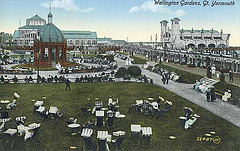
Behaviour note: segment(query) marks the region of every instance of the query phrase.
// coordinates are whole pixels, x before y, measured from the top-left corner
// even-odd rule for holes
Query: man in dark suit
[[[67,77],[65,82],[66,84],[66,91],[67,89],[71,90],[70,85],[70,81],[68,77]]]

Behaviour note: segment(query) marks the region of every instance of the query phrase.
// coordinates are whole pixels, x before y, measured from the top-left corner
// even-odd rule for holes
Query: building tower
[[[179,32],[180,28],[180,19],[178,18],[175,18],[171,19],[172,24],[171,25],[171,41],[176,40],[174,39],[179,40],[180,38],[180,30]]]
[[[167,26],[168,22],[169,21],[163,20],[160,22],[161,26],[161,33],[160,38],[161,42],[164,42],[164,38],[166,34],[167,30]]]

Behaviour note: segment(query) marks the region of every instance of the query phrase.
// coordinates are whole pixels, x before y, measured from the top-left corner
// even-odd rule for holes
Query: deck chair
[[[106,140],[99,140],[98,143],[98,151],[107,151],[107,149]]]
[[[140,133],[138,132],[131,132],[131,147],[134,146],[138,146],[140,142]]]
[[[153,119],[157,119],[156,118],[163,115],[164,111],[165,110],[158,109],[160,110],[153,109],[152,112],[151,112],[154,117]]]
[[[90,137],[86,137],[88,138],[83,138],[84,142],[83,149],[85,151],[93,151],[94,149],[94,143]]]
[[[4,130],[5,122],[1,124],[3,125],[0,126],[0,134],[2,134]]]
[[[116,151],[123,151],[122,145],[123,141],[123,137],[119,137],[121,138],[117,138],[116,141]]]

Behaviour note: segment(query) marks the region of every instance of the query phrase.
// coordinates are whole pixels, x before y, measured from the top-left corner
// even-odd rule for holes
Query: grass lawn
[[[126,117],[122,119],[115,119],[114,124],[114,128],[110,129],[106,127],[94,127],[94,133],[92,137],[97,144],[96,137],[97,130],[108,130],[111,135],[113,131],[121,130],[126,131],[126,134],[123,145],[125,151],[144,151],[175,150],[227,150],[236,151],[240,150],[240,129],[226,121],[199,107],[191,103],[169,91],[160,87],[141,83],[72,83],[71,85],[72,91],[65,91],[65,83],[39,84],[4,84],[0,85],[0,99],[7,99],[12,100],[12,96],[14,92],[18,92],[21,96],[15,109],[9,111],[9,115],[13,120],[5,124],[5,128],[16,128],[15,116],[26,116],[27,119],[25,123],[27,125],[34,122],[42,124],[37,136],[37,137],[41,142],[36,146],[29,139],[25,142],[19,139],[20,137],[16,136],[16,140],[13,148],[4,148],[0,145],[0,150],[19,150],[27,150],[32,151],[36,150],[57,151],[61,151],[72,150],[68,147],[73,146],[77,146],[77,150],[82,150],[83,141],[80,136],[71,137],[69,133],[65,132],[65,121],[71,117],[77,118],[79,123],[82,125],[91,119],[95,119],[94,115],[81,116],[79,108],[88,106],[93,107],[95,102],[94,98],[98,97],[103,103],[106,108],[109,96],[112,96],[113,99],[119,99],[120,112],[126,115]],[[170,117],[165,115],[159,118],[154,119],[150,116],[145,118],[142,113],[129,114],[128,111],[129,106],[134,103],[136,99],[147,99],[148,97],[152,97],[156,99],[159,95],[168,100],[173,102],[173,105],[169,113]],[[130,124],[139,124],[143,126],[151,126],[153,131],[152,141],[152,145],[147,147],[139,146],[130,147]],[[39,121],[37,117],[33,114],[33,104],[32,100],[41,100],[43,96],[45,96],[44,105],[48,110],[50,106],[57,106],[61,111],[65,112],[64,116],[56,122],[50,119]],[[185,106],[191,107],[195,113],[201,116],[191,129],[185,130],[177,117],[184,115],[183,110]],[[212,142],[200,141],[196,141],[197,137],[205,137],[205,134],[211,131],[214,131],[221,138],[221,142],[219,144],[215,144]],[[168,139],[171,135],[176,136],[175,140]],[[110,145],[110,150],[115,150],[115,148]]]
[[[240,88],[237,86],[230,84],[226,82],[219,82],[214,85],[216,90],[216,92],[221,93],[219,94],[224,94],[224,92],[228,91],[226,90],[231,90],[232,95],[232,99],[234,100],[228,101],[231,103],[235,105],[236,105],[240,106]]]
[[[134,59],[136,62],[136,64],[144,64],[148,61],[145,59],[134,56],[130,56],[130,58]]]

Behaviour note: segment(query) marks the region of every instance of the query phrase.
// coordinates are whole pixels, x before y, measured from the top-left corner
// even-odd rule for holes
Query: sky
[[[53,22],[60,30],[72,30],[93,31],[97,32],[98,37],[109,37],[115,39],[127,40],[127,36],[129,41],[150,41],[151,34],[155,42],[155,35],[158,34],[158,40],[159,42],[160,29],[160,21],[165,20],[169,21],[173,18],[177,17],[181,20],[180,25],[180,29],[212,29],[220,31],[223,29],[223,32],[231,34],[230,39],[230,46],[240,46],[240,0],[234,0],[235,5],[227,6],[217,6],[211,7],[211,5],[203,7],[202,0],[193,0],[195,2],[200,2],[201,6],[186,5],[182,6],[178,5],[173,6],[161,5],[154,5],[154,0],[0,0],[0,31],[4,32],[13,33],[20,25],[20,19],[21,21],[21,26],[26,25],[26,19],[30,18],[36,14],[47,20],[47,16],[49,12],[49,4],[51,3],[52,6]],[[165,0],[170,1],[180,2],[182,0]],[[225,2],[229,2],[232,0],[220,0]],[[185,2],[190,2],[191,0],[185,0]],[[209,0],[210,5],[213,0]]]

